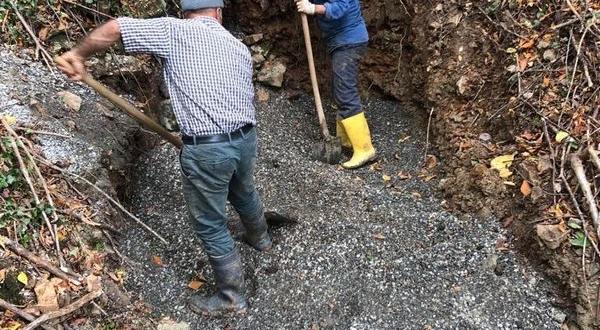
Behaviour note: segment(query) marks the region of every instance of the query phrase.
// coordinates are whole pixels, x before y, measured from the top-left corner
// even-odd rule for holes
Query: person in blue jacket
[[[359,0],[301,0],[296,0],[297,9],[301,13],[309,15],[316,15],[321,32],[326,42],[328,52],[332,60],[332,78],[334,99],[339,106],[338,117],[336,124],[336,135],[340,138],[343,147],[353,148],[353,157],[348,161],[343,163],[342,167],[350,169],[360,167],[376,158],[376,151],[372,144],[369,127],[363,111],[358,88],[358,75],[360,60],[366,51],[369,37],[361,10]]]

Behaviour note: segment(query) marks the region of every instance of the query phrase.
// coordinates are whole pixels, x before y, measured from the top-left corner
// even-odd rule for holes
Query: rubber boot
[[[245,287],[241,259],[237,249],[235,248],[229,254],[216,258],[209,258],[214,274],[217,287],[217,292],[213,295],[209,297],[205,297],[197,295],[191,297],[188,303],[190,309],[196,313],[211,316],[220,315],[224,313],[232,313],[241,314],[247,312],[247,303],[244,295]]]
[[[263,211],[258,218],[254,219],[241,219],[243,226],[244,224],[245,232],[243,238],[248,244],[257,250],[262,252],[270,250],[272,246],[272,237],[268,229],[268,225]]]
[[[338,116],[336,119],[336,135],[340,140],[341,146],[344,148],[348,148],[348,149],[352,148],[352,145],[350,141],[342,123],[342,118]]]
[[[376,157],[376,151],[372,144],[370,132],[364,112],[342,120],[341,122],[345,130],[352,145],[353,151],[353,155],[350,160],[342,164],[343,167],[349,169],[354,169],[362,166],[375,159]]]

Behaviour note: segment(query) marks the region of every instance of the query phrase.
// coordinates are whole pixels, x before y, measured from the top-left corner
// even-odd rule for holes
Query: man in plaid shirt
[[[76,47],[61,56],[70,66],[59,67],[72,79],[80,80],[85,73],[84,60],[95,53],[105,50],[121,39],[126,52],[154,54],[162,59],[165,79],[172,99],[173,109],[182,132],[184,145],[180,154],[183,190],[193,225],[202,242],[214,271],[218,292],[210,297],[193,296],[188,303],[194,312],[212,315],[223,312],[246,312],[247,304],[244,294],[244,281],[240,255],[227,228],[226,201],[230,202],[239,214],[246,230],[245,241],[260,251],[270,250],[272,242],[264,214],[263,206],[253,180],[257,144],[255,110],[253,105],[254,91],[252,83],[252,61],[247,47],[235,38],[221,25],[223,0],[181,0],[184,19],[169,18],[143,19],[121,18],[109,21],[92,32]]]

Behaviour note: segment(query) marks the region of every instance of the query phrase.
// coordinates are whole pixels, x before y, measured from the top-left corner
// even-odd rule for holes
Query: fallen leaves
[[[491,160],[490,164],[492,169],[494,169],[498,171],[501,178],[506,178],[512,175],[512,173],[509,169],[509,168],[514,160],[514,154],[512,155],[507,155],[499,156]]]
[[[164,265],[162,261],[162,258],[159,256],[154,255],[153,257],[152,255],[151,262],[154,264],[158,266],[163,267]]]
[[[34,289],[37,299],[37,308],[43,313],[59,310],[58,298],[55,286],[56,281],[52,281],[45,278],[38,279],[38,281]]]
[[[202,281],[197,280],[193,280],[188,283],[188,288],[189,288],[195,291],[199,290],[203,285],[205,283]]]
[[[524,197],[529,197],[527,196],[531,195],[532,189],[529,183],[525,180],[523,180],[520,189],[521,192]]]
[[[24,272],[20,272],[17,277],[17,280],[21,283],[25,285],[28,285],[29,279],[26,273]]]

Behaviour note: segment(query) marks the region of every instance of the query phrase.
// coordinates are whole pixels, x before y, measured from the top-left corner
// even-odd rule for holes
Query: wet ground
[[[209,280],[197,293],[206,294],[214,289],[210,267],[189,225],[180,185],[177,152],[166,144],[143,155],[138,164],[133,184],[132,210],[170,242],[167,247],[138,227],[128,227],[120,249],[130,258],[126,287],[153,308],[154,313],[189,323],[192,329],[552,329],[558,329],[565,316],[564,311],[554,307],[556,288],[511,251],[497,251],[495,244],[506,236],[495,219],[481,219],[453,215],[443,209],[443,201],[435,195],[436,179],[426,183],[417,175],[423,163],[425,149],[427,118],[413,108],[390,101],[371,99],[366,105],[375,143],[380,155],[380,165],[349,171],[308,159],[313,143],[319,141],[318,127],[309,97],[291,102],[280,93],[272,93],[269,102],[258,105],[260,148],[256,178],[267,209],[295,217],[299,222],[296,226],[281,228],[274,232],[275,246],[269,253],[259,253],[240,243],[245,270],[250,308],[248,316],[210,319],[194,315],[185,307],[186,299],[193,293],[187,283],[198,277]],[[411,179],[401,181],[400,172],[411,173]],[[159,255],[162,266],[151,260]],[[384,174],[392,178],[385,182]]]

